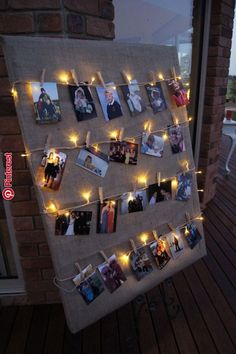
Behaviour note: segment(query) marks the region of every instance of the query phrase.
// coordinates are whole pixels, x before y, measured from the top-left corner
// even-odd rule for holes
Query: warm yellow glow
[[[67,73],[65,72],[63,72],[59,74],[59,79],[62,83],[67,84],[68,84],[69,77]]]
[[[85,191],[87,192],[82,192],[81,194],[82,196],[86,201],[88,204],[90,202],[91,192],[92,191]]]
[[[97,153],[99,151],[99,147],[98,144],[94,144],[93,147]]]
[[[175,189],[177,188],[178,184],[178,182],[176,178],[175,177],[172,181],[172,188]]]
[[[91,83],[93,83],[95,81],[95,77],[92,77],[91,79]]]
[[[192,121],[192,117],[189,117],[188,120],[189,122]]]
[[[22,156],[20,157],[26,157],[31,155],[29,153],[25,153],[20,155]]]
[[[130,193],[128,193],[127,203],[128,202],[134,200],[134,197],[131,191]]]
[[[139,175],[137,179],[138,183],[143,184],[146,186],[147,184],[147,176],[145,175],[140,175],[140,177]]]
[[[78,136],[74,134],[72,134],[69,138],[70,141],[76,145],[74,146],[77,146]]]
[[[159,72],[158,77],[160,80],[164,80],[164,77],[162,73],[160,73]]]
[[[140,237],[141,240],[144,244],[145,246],[148,239],[148,235],[145,233],[141,234]]]
[[[55,204],[52,202],[48,205],[47,209],[51,212],[53,213],[57,212],[57,208]]]
[[[190,89],[188,89],[186,93],[187,93],[187,98],[190,99]]]
[[[128,264],[129,260],[129,254],[123,254],[120,258],[122,263],[126,265]]]
[[[187,172],[189,169],[189,163],[190,162],[186,161],[185,165],[186,167]]]
[[[175,118],[175,124],[178,125],[179,123],[179,122],[178,118]]]
[[[165,177],[163,180],[162,178],[162,182],[166,182],[166,181]]]
[[[204,192],[204,189],[199,189],[196,191],[200,192]]]
[[[15,99],[17,96],[17,92],[15,88],[13,87],[11,90],[12,95]]]
[[[185,231],[184,232],[186,237],[189,233],[190,233],[186,225],[185,227]]]
[[[144,124],[144,129],[145,131],[149,131],[150,133],[151,129],[151,122],[150,121],[146,121]]]
[[[117,140],[119,135],[119,131],[115,130],[113,131],[111,131],[110,134],[109,133],[111,139],[113,139]]]
[[[65,215],[67,217],[71,214],[68,212],[66,212]]]
[[[116,203],[115,201],[110,201],[110,202],[114,207]]]
[[[112,89],[115,90],[116,90],[116,86],[112,86]]]
[[[151,84],[149,85],[154,86],[154,83],[152,82],[149,83]]]
[[[177,79],[180,80],[183,78],[180,76],[178,76]]]
[[[166,134],[165,132],[162,136],[162,137],[165,142],[168,138],[167,132]]]
[[[202,171],[196,171],[195,174],[202,174]]]
[[[190,84],[189,82],[186,82],[185,85],[186,86],[188,87]]]

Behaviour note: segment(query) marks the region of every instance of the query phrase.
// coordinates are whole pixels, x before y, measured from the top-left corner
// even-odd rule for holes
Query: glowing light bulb
[[[172,188],[176,189],[178,185],[178,182],[176,178],[175,177],[172,181]]]
[[[86,201],[88,204],[90,202],[91,192],[92,191],[85,191],[87,192],[82,192],[81,194],[82,196]]]
[[[13,87],[11,90],[12,95],[15,99],[17,96],[17,92],[15,88]]]
[[[128,195],[127,202],[135,200],[134,199],[134,197],[132,193],[133,192],[129,192]]]
[[[68,74],[65,72],[64,72],[59,75],[59,79],[62,83],[67,84],[68,84]]]
[[[204,192],[204,189],[199,189],[196,191],[200,192]]]
[[[159,73],[158,77],[160,80],[164,80],[164,77],[162,73]]]
[[[165,142],[168,138],[167,132],[166,134],[165,132],[162,136],[162,137]]]
[[[52,202],[48,205],[47,210],[48,208],[49,212],[53,213],[57,212],[57,208],[55,204]]]
[[[144,244],[145,246],[148,239],[148,235],[146,233],[142,233],[144,234],[141,234],[140,238],[141,240]]]
[[[26,157],[31,155],[28,153],[24,153],[20,155],[22,156],[20,157]]]
[[[147,176],[145,175],[140,175],[139,177],[138,175],[137,181],[138,179],[138,183],[143,184],[146,186],[147,186]]]
[[[118,138],[119,132],[115,130],[113,131],[111,131],[110,134],[109,133],[111,139],[113,139],[117,140]]]
[[[70,141],[76,145],[74,146],[77,146],[78,136],[77,136],[74,134],[72,134],[69,138]]]
[[[129,82],[130,83],[132,79],[132,78],[129,74],[125,76],[127,77],[127,79]]]
[[[95,80],[95,77],[92,77],[91,80],[92,85]]]
[[[202,173],[201,169],[200,171],[196,171],[195,174],[202,174]]]
[[[188,120],[189,122],[192,121],[192,117],[189,117]]]
[[[94,144],[93,146],[95,150],[95,152],[98,152],[99,151],[99,147],[98,144]]]
[[[121,262],[126,265],[128,264],[129,260],[129,254],[124,254],[119,258],[121,258]]]

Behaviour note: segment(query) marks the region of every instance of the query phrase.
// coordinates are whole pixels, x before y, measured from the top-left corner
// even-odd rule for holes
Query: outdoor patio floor
[[[39,354],[43,353],[54,354],[146,354],[193,354],[197,353],[208,354],[218,353],[231,354],[236,353],[236,182],[236,151],[234,151],[230,164],[231,174],[226,177],[223,169],[226,154],[229,148],[229,138],[223,136],[219,175],[217,181],[217,192],[215,198],[208,205],[204,212],[204,226],[208,255],[161,285],[123,307],[82,331],[74,335],[70,333],[65,323],[65,319],[61,305],[47,305],[12,307],[1,307],[0,312],[0,354]]]

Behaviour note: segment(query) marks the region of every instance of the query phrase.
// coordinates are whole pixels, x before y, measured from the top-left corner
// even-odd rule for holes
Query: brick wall
[[[209,42],[205,98],[200,152],[199,169],[203,171],[203,175],[198,175],[198,185],[200,189],[204,188],[204,192],[201,196],[201,201],[204,205],[211,200],[215,193],[217,172],[218,168],[219,153],[219,149],[222,126],[224,115],[229,65],[230,61],[231,43],[235,3],[235,0],[214,0],[212,3],[212,8],[210,34]]]
[[[11,210],[13,217],[17,243],[27,292],[27,296],[23,298],[14,298],[14,302],[45,303],[60,301],[58,291],[52,283],[54,273],[46,238],[32,184],[32,179],[27,164],[26,158],[20,156],[24,151],[24,146],[14,106],[14,102],[10,92],[11,88],[7,75],[3,54],[0,47],[0,151],[13,151],[13,181],[15,193],[15,197],[11,204]],[[54,36],[90,39],[114,39],[114,27],[113,23],[114,11],[112,1],[99,0],[6,0],[0,0],[0,34]]]

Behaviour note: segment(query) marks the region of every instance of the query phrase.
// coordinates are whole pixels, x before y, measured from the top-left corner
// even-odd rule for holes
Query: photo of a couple
[[[98,216],[97,229],[97,233],[112,233],[116,231],[117,206],[118,202],[117,200],[108,200],[101,203],[103,204],[99,203],[98,208]]]

